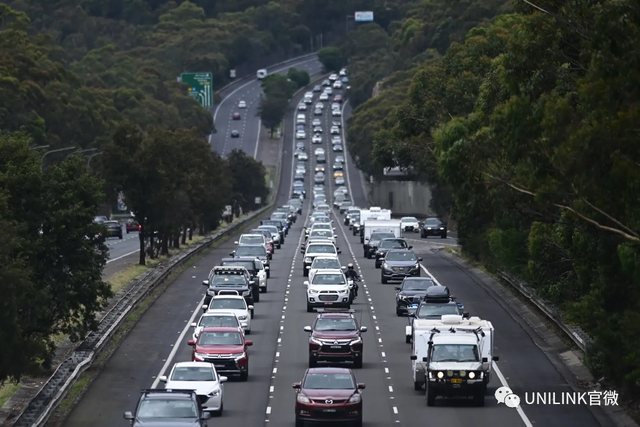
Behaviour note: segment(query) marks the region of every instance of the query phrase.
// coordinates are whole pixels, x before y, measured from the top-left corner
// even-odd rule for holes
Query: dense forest
[[[348,60],[355,92],[355,111],[349,122],[348,147],[366,173],[379,176],[383,167],[399,167],[414,171],[417,178],[433,186],[435,211],[455,219],[463,252],[494,272],[505,272],[531,284],[542,297],[560,307],[567,321],[583,327],[594,340],[586,355],[591,371],[634,396],[640,395],[640,341],[636,333],[640,317],[640,148],[637,129],[640,109],[638,76],[640,11],[636,2],[603,0],[587,2],[577,0],[520,2],[515,7],[504,1],[465,1],[425,0],[406,12],[403,19],[386,29],[373,23],[359,28],[339,50]]]

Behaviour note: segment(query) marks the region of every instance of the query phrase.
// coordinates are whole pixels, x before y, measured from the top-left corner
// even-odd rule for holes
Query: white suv
[[[323,270],[314,274],[312,281],[305,281],[304,283],[307,288],[307,312],[313,312],[314,308],[327,307],[343,307],[349,309],[351,305],[350,290],[349,285],[344,274],[339,268],[335,270]]]
[[[329,242],[323,242],[321,243],[317,242],[313,242],[305,246],[305,248],[300,249],[303,254],[304,252],[303,265],[303,276],[308,277],[310,267],[313,261],[316,256],[336,256],[342,252],[333,244]]]
[[[219,312],[232,313],[236,315],[242,327],[246,334],[251,334],[251,320],[254,316],[254,309],[253,305],[247,305],[245,299],[241,296],[237,295],[237,291],[220,291],[221,293],[232,292],[236,292],[236,295],[230,294],[219,294],[213,297],[208,305],[203,305],[203,310],[207,313],[214,313]]]
[[[309,270],[309,282],[313,281],[313,277],[316,273],[327,270],[333,270],[342,269],[341,264],[337,256],[317,256],[314,260]],[[321,231],[327,231],[326,229]]]

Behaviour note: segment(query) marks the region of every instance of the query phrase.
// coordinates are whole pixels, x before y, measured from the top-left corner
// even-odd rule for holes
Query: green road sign
[[[206,72],[201,72],[197,73],[183,73],[181,76],[181,81],[188,85],[188,93],[199,102],[200,102],[203,107],[210,108],[213,106],[212,85],[212,73]]]

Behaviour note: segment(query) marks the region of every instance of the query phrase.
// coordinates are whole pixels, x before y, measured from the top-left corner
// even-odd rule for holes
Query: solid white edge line
[[[134,254],[139,252],[140,250],[141,249],[136,249],[136,250],[123,255],[115,258],[110,259],[105,263],[108,264],[115,261],[116,261]]]
[[[253,157],[257,160],[257,158],[259,147],[260,137],[261,131],[261,127],[262,123],[260,118],[258,121],[258,129],[256,141],[256,144]]]
[[[180,347],[181,342],[183,341],[185,336],[187,332],[191,327],[191,323],[194,321],[196,316],[200,311],[204,302],[206,295],[202,297],[202,298],[199,304],[193,312],[191,317],[180,335],[174,345],[166,361],[161,370],[154,381],[151,387],[153,389],[157,388],[160,381],[158,378],[164,374],[171,363],[177,352]]]

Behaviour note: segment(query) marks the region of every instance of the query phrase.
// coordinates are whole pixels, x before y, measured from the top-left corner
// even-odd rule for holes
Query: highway
[[[440,282],[450,288],[471,314],[492,321],[495,327],[495,353],[500,359],[486,399],[486,407],[479,408],[461,400],[437,401],[436,407],[426,407],[424,394],[414,391],[411,377],[410,348],[403,339],[407,317],[396,317],[394,307],[394,284],[380,285],[380,271],[373,268],[373,260],[364,259],[358,238],[346,233],[338,213],[336,224],[342,264],[355,262],[364,280],[355,306],[361,324],[370,328],[365,334],[364,367],[355,371],[356,378],[367,386],[363,394],[365,427],[411,426],[421,419],[421,425],[434,426],[466,427],[470,425],[515,427],[536,425],[548,427],[601,426],[586,406],[525,406],[518,410],[499,405],[492,396],[497,387],[507,384],[518,395],[535,391],[570,391],[569,386],[542,349],[532,331],[482,289],[471,275],[432,251],[440,239],[415,241],[414,250],[424,258],[423,265]],[[245,383],[231,381],[225,384],[224,415],[210,421],[208,426],[294,426],[294,393],[291,384],[300,380],[307,366],[307,334],[303,330],[303,325],[310,325],[315,316],[306,312],[304,280],[300,247],[305,216],[310,212],[306,201],[303,214],[293,226],[283,247],[275,253],[268,293],[261,296],[252,325],[249,382]],[[140,389],[158,386],[156,379],[176,362],[190,359],[191,349],[186,343],[192,333],[189,324],[199,316],[204,290],[201,282],[212,268],[233,249],[233,238],[205,256],[176,278],[174,282],[149,310],[125,339],[64,425],[70,427],[127,425],[121,413],[135,409]],[[285,133],[283,171],[277,204],[284,204],[288,198],[292,178],[295,110],[288,111]],[[367,206],[359,175],[349,160],[346,176],[349,189],[356,205]],[[323,146],[328,155],[327,167],[330,171],[335,156],[326,140],[332,117],[324,116],[325,142]],[[307,148],[311,153],[307,175],[309,195],[312,188],[315,146],[308,141]],[[331,198],[334,183],[328,173],[327,193]],[[314,118],[308,110],[309,122]]]
[[[262,90],[260,81],[256,79],[252,80],[239,86],[233,86],[221,92],[223,100],[216,108],[214,112],[214,121],[217,132],[209,136],[209,141],[215,151],[222,155],[223,157],[235,149],[240,149],[255,158],[259,149],[258,145],[261,122],[257,116]],[[296,68],[307,71],[310,76],[321,72],[321,63],[314,57],[281,66],[274,70],[270,69],[269,74],[276,72],[285,75],[290,68]],[[240,138],[230,138],[231,130],[237,130],[240,134]],[[238,104],[242,99],[246,104],[246,109],[239,109]],[[233,120],[233,115],[236,112],[241,114],[241,120]]]

